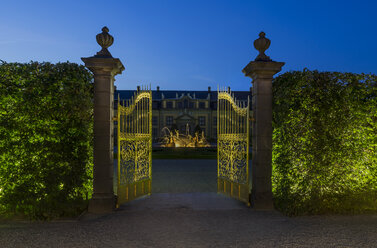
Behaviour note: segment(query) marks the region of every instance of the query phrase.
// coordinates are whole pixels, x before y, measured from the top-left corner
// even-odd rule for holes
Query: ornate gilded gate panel
[[[132,200],[141,196],[151,194],[152,167],[151,169],[152,157],[152,94],[150,89],[141,89],[131,99],[121,102],[118,96],[118,102],[117,117],[118,125],[117,129],[118,165],[117,190],[117,207],[121,204]]]
[[[249,107],[249,97],[246,103],[238,101],[230,94],[232,93],[221,90],[218,93],[217,119],[218,157],[218,192],[238,199],[245,202],[249,205],[249,196],[250,192],[249,187]]]

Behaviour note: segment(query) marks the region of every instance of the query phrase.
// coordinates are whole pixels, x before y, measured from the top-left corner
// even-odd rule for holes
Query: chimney
[[[140,86],[137,86],[137,92],[141,91],[140,90]]]
[[[160,87],[158,85],[157,87],[157,91],[160,91]]]
[[[211,87],[209,85],[208,90],[208,92],[211,92]]]

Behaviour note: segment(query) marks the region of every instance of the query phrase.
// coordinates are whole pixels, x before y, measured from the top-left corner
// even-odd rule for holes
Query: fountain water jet
[[[169,128],[165,127],[161,130],[164,134],[162,138],[161,146],[164,147],[210,147],[210,145],[206,139],[205,138],[203,130],[201,135],[200,137],[198,132],[196,132],[194,137],[189,134],[188,125],[187,123],[186,128],[186,135],[182,134],[181,135],[177,129],[173,135],[173,133]]]

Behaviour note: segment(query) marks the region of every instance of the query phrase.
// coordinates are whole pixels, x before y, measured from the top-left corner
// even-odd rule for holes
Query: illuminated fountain
[[[174,133],[166,127],[162,128],[162,132],[164,135],[162,138],[161,146],[164,147],[210,147],[210,145],[205,138],[203,130],[200,136],[198,132],[196,132],[194,137],[189,134],[188,128],[188,124],[186,127],[186,134],[180,134],[178,130],[175,130],[175,133]]]

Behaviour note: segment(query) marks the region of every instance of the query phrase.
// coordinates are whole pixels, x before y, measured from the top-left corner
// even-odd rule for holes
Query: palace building
[[[207,91],[162,90],[160,90],[160,86],[157,89],[152,91],[152,134],[154,141],[164,135],[163,129],[166,127],[170,129],[178,129],[180,133],[194,135],[195,131],[205,132],[204,134],[208,140],[216,139],[217,133],[217,91],[212,91],[210,86]],[[117,102],[118,94],[121,101],[130,99],[140,88],[136,90],[115,90],[115,102]],[[237,100],[244,103],[246,105],[249,96],[251,102],[251,91],[232,91]]]

